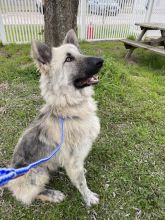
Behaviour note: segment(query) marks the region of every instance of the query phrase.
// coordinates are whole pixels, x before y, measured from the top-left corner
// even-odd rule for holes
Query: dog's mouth
[[[85,87],[94,85],[98,83],[99,82],[98,77],[98,73],[102,67],[104,62],[103,59],[94,57],[86,57],[84,60],[85,66],[84,64],[83,73],[81,71],[79,74],[74,80],[74,84],[76,88],[83,88]]]
[[[79,88],[82,88],[88,86],[94,85],[98,83],[99,82],[98,77],[96,74],[87,78],[77,79],[75,81],[75,86]]]

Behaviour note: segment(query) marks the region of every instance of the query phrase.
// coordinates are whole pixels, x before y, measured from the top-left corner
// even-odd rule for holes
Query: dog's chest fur
[[[84,118],[81,114],[81,112],[76,112],[79,113],[75,116],[71,117],[66,117],[64,120],[64,136],[65,142],[60,151],[50,163],[54,163],[55,162],[61,165],[63,165],[66,161],[71,159],[72,157],[76,157],[80,159],[78,160],[84,161],[84,160],[88,154],[91,148],[93,143],[97,137],[100,131],[100,126],[99,119],[96,114],[94,110],[89,113],[89,111]],[[49,129],[48,128],[49,132],[53,140],[53,142],[59,143],[60,141],[61,131],[59,125],[59,120],[58,118],[56,119],[49,119],[49,121],[47,121]],[[86,112],[88,107],[89,106],[86,106]]]
[[[99,120],[96,114],[96,105],[93,99],[89,99],[90,102],[85,102],[80,106],[72,108],[64,108],[63,110],[58,108],[58,113],[56,107],[54,111],[49,106],[45,106],[41,111],[40,115],[31,125],[25,132],[20,140],[17,145],[14,152],[13,159],[12,163],[14,167],[20,167],[28,164],[44,157],[48,156],[53,150],[61,141],[61,130],[59,122],[59,116],[62,116],[64,119],[64,143],[60,150],[57,154],[48,164],[44,164],[44,166],[47,166],[51,169],[53,169],[55,165],[62,166],[68,161],[72,158],[76,158],[81,161],[84,161],[89,152],[91,148],[92,144],[98,135],[100,130],[100,125]]]

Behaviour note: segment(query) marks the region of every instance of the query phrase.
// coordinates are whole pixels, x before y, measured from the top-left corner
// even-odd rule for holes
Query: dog
[[[40,84],[41,94],[46,101],[39,114],[23,134],[15,148],[10,166],[16,168],[20,168],[49,155],[60,142],[61,133],[59,121],[60,116],[64,118],[64,143],[60,150],[51,160],[33,169],[26,174],[10,181],[7,186],[17,200],[28,205],[35,199],[39,199],[43,201],[55,202],[60,202],[66,197],[63,193],[56,190],[46,189],[45,185],[49,182],[49,177],[51,172],[57,170],[58,167],[63,167],[73,184],[80,192],[87,206],[98,204],[99,200],[98,195],[90,190],[87,185],[84,170],[84,161],[100,131],[100,124],[99,119],[96,114],[97,106],[93,96],[94,93],[93,86],[98,83],[98,78],[96,75],[103,65],[103,59],[95,57],[86,56],[81,54],[79,48],[78,40],[74,30],[71,29],[66,35],[62,45],[58,47],[49,48],[46,44],[36,41],[32,41],[32,57],[38,69],[41,74],[40,79]]]

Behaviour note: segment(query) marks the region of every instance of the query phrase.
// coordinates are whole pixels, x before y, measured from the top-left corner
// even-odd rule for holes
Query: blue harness
[[[6,184],[11,180],[22,175],[23,175],[29,171],[33,168],[34,168],[39,165],[50,160],[59,150],[63,144],[64,142],[64,120],[61,116],[60,118],[60,122],[61,136],[61,140],[60,144],[56,146],[56,147],[53,151],[48,157],[44,158],[32,163],[25,167],[16,169],[12,168],[0,168],[0,187]]]

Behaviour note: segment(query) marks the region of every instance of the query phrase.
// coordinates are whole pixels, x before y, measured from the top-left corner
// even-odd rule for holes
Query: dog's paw
[[[41,199],[43,201],[47,201],[55,203],[59,203],[63,201],[65,197],[65,196],[62,192],[55,190],[46,189],[46,190],[40,193],[40,195],[38,195],[38,199]]]
[[[64,200],[65,196],[62,192],[54,190],[51,191],[53,191],[52,196],[52,202],[57,203],[58,203]]]
[[[86,205],[89,207],[93,205],[95,205],[99,203],[99,198],[98,194],[95,193],[89,190],[87,194],[84,199],[85,199]]]

